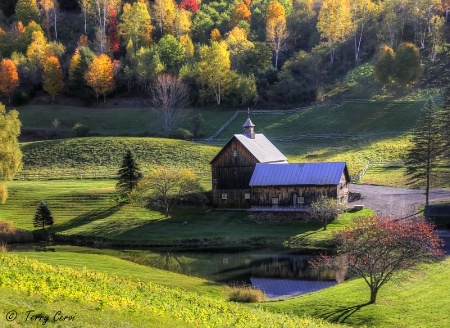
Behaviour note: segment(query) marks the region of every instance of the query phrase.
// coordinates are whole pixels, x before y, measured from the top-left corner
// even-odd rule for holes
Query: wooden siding
[[[253,187],[251,195],[252,201],[252,206],[259,207],[272,207],[272,198],[278,198],[278,207],[290,207],[294,206],[294,194],[305,199],[303,204],[298,203],[298,207],[305,206],[309,206],[322,195],[332,198],[337,199],[339,186],[333,185],[318,186],[314,185],[309,185],[305,186],[303,185],[297,186],[269,186]]]
[[[243,209],[251,207],[250,199],[246,200],[245,195],[246,193],[250,194],[250,189],[214,189],[212,195],[213,199],[213,203],[216,208]],[[227,193],[227,199],[222,199],[222,194]]]
[[[223,149],[220,154],[212,163],[212,180],[213,202],[214,207],[219,208],[246,208],[250,207],[250,201],[245,199],[245,193],[250,191],[249,183],[258,160],[234,137]],[[222,200],[222,193],[228,193],[228,200]]]

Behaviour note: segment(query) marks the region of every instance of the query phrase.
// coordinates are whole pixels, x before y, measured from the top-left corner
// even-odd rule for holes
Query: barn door
[[[296,207],[298,206],[298,197],[297,193],[294,193],[293,196],[293,206]]]

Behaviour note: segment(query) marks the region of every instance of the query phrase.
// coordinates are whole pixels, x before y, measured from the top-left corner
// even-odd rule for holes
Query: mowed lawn
[[[450,318],[450,285],[447,280],[450,273],[450,259],[448,258],[443,261],[432,264],[423,265],[396,283],[391,282],[380,289],[376,304],[369,305],[369,289],[363,279],[356,279],[345,282],[324,290],[279,302],[268,302],[263,304],[263,308],[299,315],[306,314],[318,318],[322,318],[330,322],[343,323],[354,326],[407,328],[414,327],[422,327],[445,328],[449,326]]]
[[[115,180],[52,180],[50,181],[12,181],[8,183],[10,196],[6,204],[1,205],[2,219],[12,221],[16,227],[33,230],[32,220],[39,201],[44,200],[48,205],[55,219],[55,225],[48,230],[64,235],[72,235],[95,238],[104,238],[120,242],[129,242],[137,244],[176,244],[185,240],[201,243],[206,240],[224,244],[254,243],[274,243],[280,246],[287,245],[294,247],[310,245],[319,247],[330,240],[332,230],[338,229],[347,224],[356,216],[367,215],[373,213],[369,210],[345,214],[342,218],[330,223],[327,231],[323,231],[320,222],[257,223],[248,219],[248,211],[214,211],[207,208],[181,206],[175,209],[170,218],[165,218],[158,210],[150,210],[129,204],[121,206],[116,204]]]

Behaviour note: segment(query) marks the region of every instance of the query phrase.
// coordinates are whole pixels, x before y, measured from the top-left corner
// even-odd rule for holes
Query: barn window
[[[279,198],[277,197],[273,197],[272,200],[272,205],[278,205],[279,203]]]
[[[245,193],[244,196],[245,201],[246,200],[250,200],[250,193]]]
[[[226,193],[222,193],[222,200],[227,200],[227,198],[228,194]]]
[[[238,157],[238,153],[237,149],[233,149],[233,157]]]
[[[217,179],[213,179],[212,183],[215,184],[217,184]]]
[[[304,197],[298,197],[298,203],[300,204],[304,204]]]

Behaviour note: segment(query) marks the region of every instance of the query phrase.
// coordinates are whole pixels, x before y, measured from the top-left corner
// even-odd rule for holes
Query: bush
[[[80,123],[76,123],[73,128],[73,132],[76,137],[83,137],[87,136],[90,130],[90,128],[86,125]]]
[[[15,229],[13,223],[10,221],[0,221],[0,233],[10,233],[15,231]]]
[[[1,253],[3,248],[6,252],[6,243],[32,242],[34,241],[33,234],[31,231],[21,230],[15,228],[12,222],[8,221],[0,221],[0,251]]]
[[[188,140],[193,138],[193,133],[190,131],[186,129],[180,128],[178,128],[173,135],[176,139],[181,139]]]
[[[231,301],[238,302],[248,302],[246,303],[259,302],[265,300],[266,298],[265,293],[260,290],[256,289],[251,285],[245,284],[241,284],[243,285],[232,285],[231,287],[231,291],[229,296],[229,300]]]

